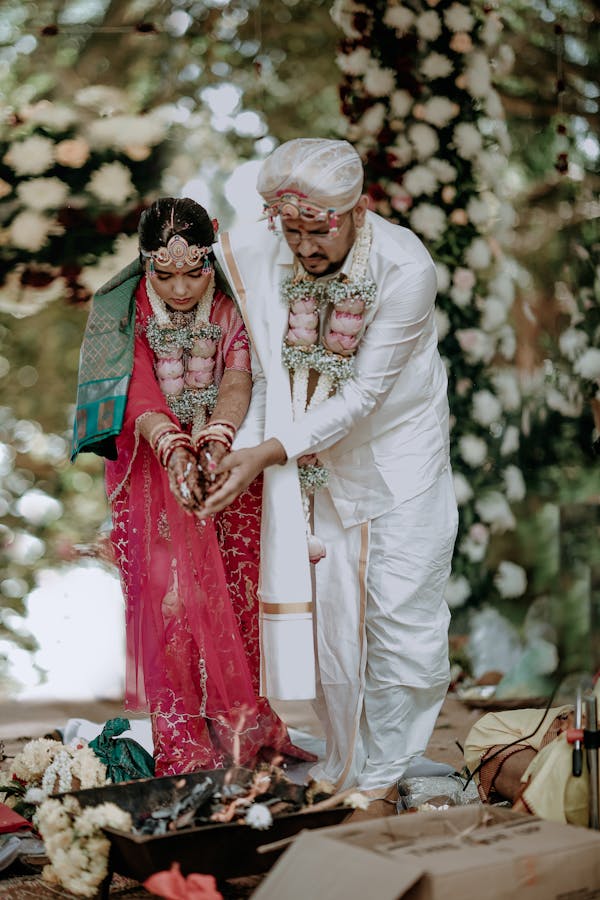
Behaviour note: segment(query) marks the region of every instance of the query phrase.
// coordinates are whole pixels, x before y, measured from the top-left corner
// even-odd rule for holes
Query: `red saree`
[[[126,599],[126,707],[133,710],[150,709],[157,775],[174,774],[229,765],[254,765],[262,752],[277,751],[307,759],[311,757],[291,745],[284,723],[276,716],[265,698],[257,698],[258,652],[256,594],[260,516],[260,485],[255,484],[218,521],[229,571],[225,570],[213,520],[202,522],[179,506],[169,489],[168,478],[138,430],[141,415],[159,410],[180,424],[167,405],[154,374],[154,356],[146,338],[146,324],[151,311],[142,279],[136,293],[137,307],[134,364],[123,428],[117,440],[118,460],[106,462],[106,484],[113,515],[112,540]],[[223,293],[216,293],[210,319],[222,327],[215,368],[217,384],[225,368],[249,369],[249,352],[246,333],[233,304]],[[245,635],[248,659],[240,632]]]

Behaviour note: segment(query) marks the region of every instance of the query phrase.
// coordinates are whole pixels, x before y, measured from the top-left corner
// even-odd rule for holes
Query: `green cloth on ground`
[[[114,783],[135,780],[154,776],[155,770],[153,757],[136,741],[131,738],[118,738],[122,733],[130,728],[130,721],[124,718],[115,718],[107,721],[99,736],[88,743],[100,761],[107,766],[107,777]]]

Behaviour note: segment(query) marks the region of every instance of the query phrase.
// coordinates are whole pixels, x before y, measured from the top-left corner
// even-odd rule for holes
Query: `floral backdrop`
[[[439,286],[437,320],[441,351],[448,370],[452,421],[452,442],[456,492],[461,514],[454,571],[446,597],[454,609],[469,602],[520,597],[527,588],[525,569],[510,560],[490,557],[490,538],[516,528],[516,517],[511,505],[525,497],[525,480],[515,462],[520,440],[521,389],[513,362],[517,343],[510,317],[515,291],[516,265],[502,252],[502,236],[512,227],[513,210],[502,189],[510,146],[499,97],[493,85],[493,72],[506,72],[512,61],[510,50],[499,44],[503,21],[491,7],[448,0],[377,0],[373,3],[337,0],[331,14],[345,34],[337,60],[343,75],[341,91],[343,110],[349,122],[347,135],[364,157],[371,205],[379,213],[409,227],[421,236],[437,264]]]
[[[126,93],[99,84],[78,90],[71,104],[40,99],[8,112],[0,128],[0,310],[24,317],[54,299],[63,298],[71,302],[84,301],[123,262],[129,262],[136,254],[135,234],[141,209],[157,195],[165,160],[165,147],[170,125],[160,109],[146,114],[132,110]]]

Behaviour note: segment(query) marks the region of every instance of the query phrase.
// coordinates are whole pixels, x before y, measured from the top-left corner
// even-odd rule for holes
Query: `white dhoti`
[[[327,489],[315,495],[314,532],[326,543],[327,555],[316,567],[316,641],[319,681],[315,708],[326,732],[326,760],[311,769],[312,778],[330,780],[340,789],[355,785],[364,791],[386,787],[402,776],[411,759],[424,753],[449,684],[448,638],[449,610],[443,596],[449,574],[457,526],[457,512],[451,473],[447,469],[429,489],[382,516],[344,530]]]

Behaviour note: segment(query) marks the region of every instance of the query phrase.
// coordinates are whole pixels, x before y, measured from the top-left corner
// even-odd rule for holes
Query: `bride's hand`
[[[171,455],[167,467],[170,488],[179,505],[187,512],[193,512],[204,504],[204,495],[202,474],[198,467],[196,458],[192,452],[184,448],[177,448]]]

